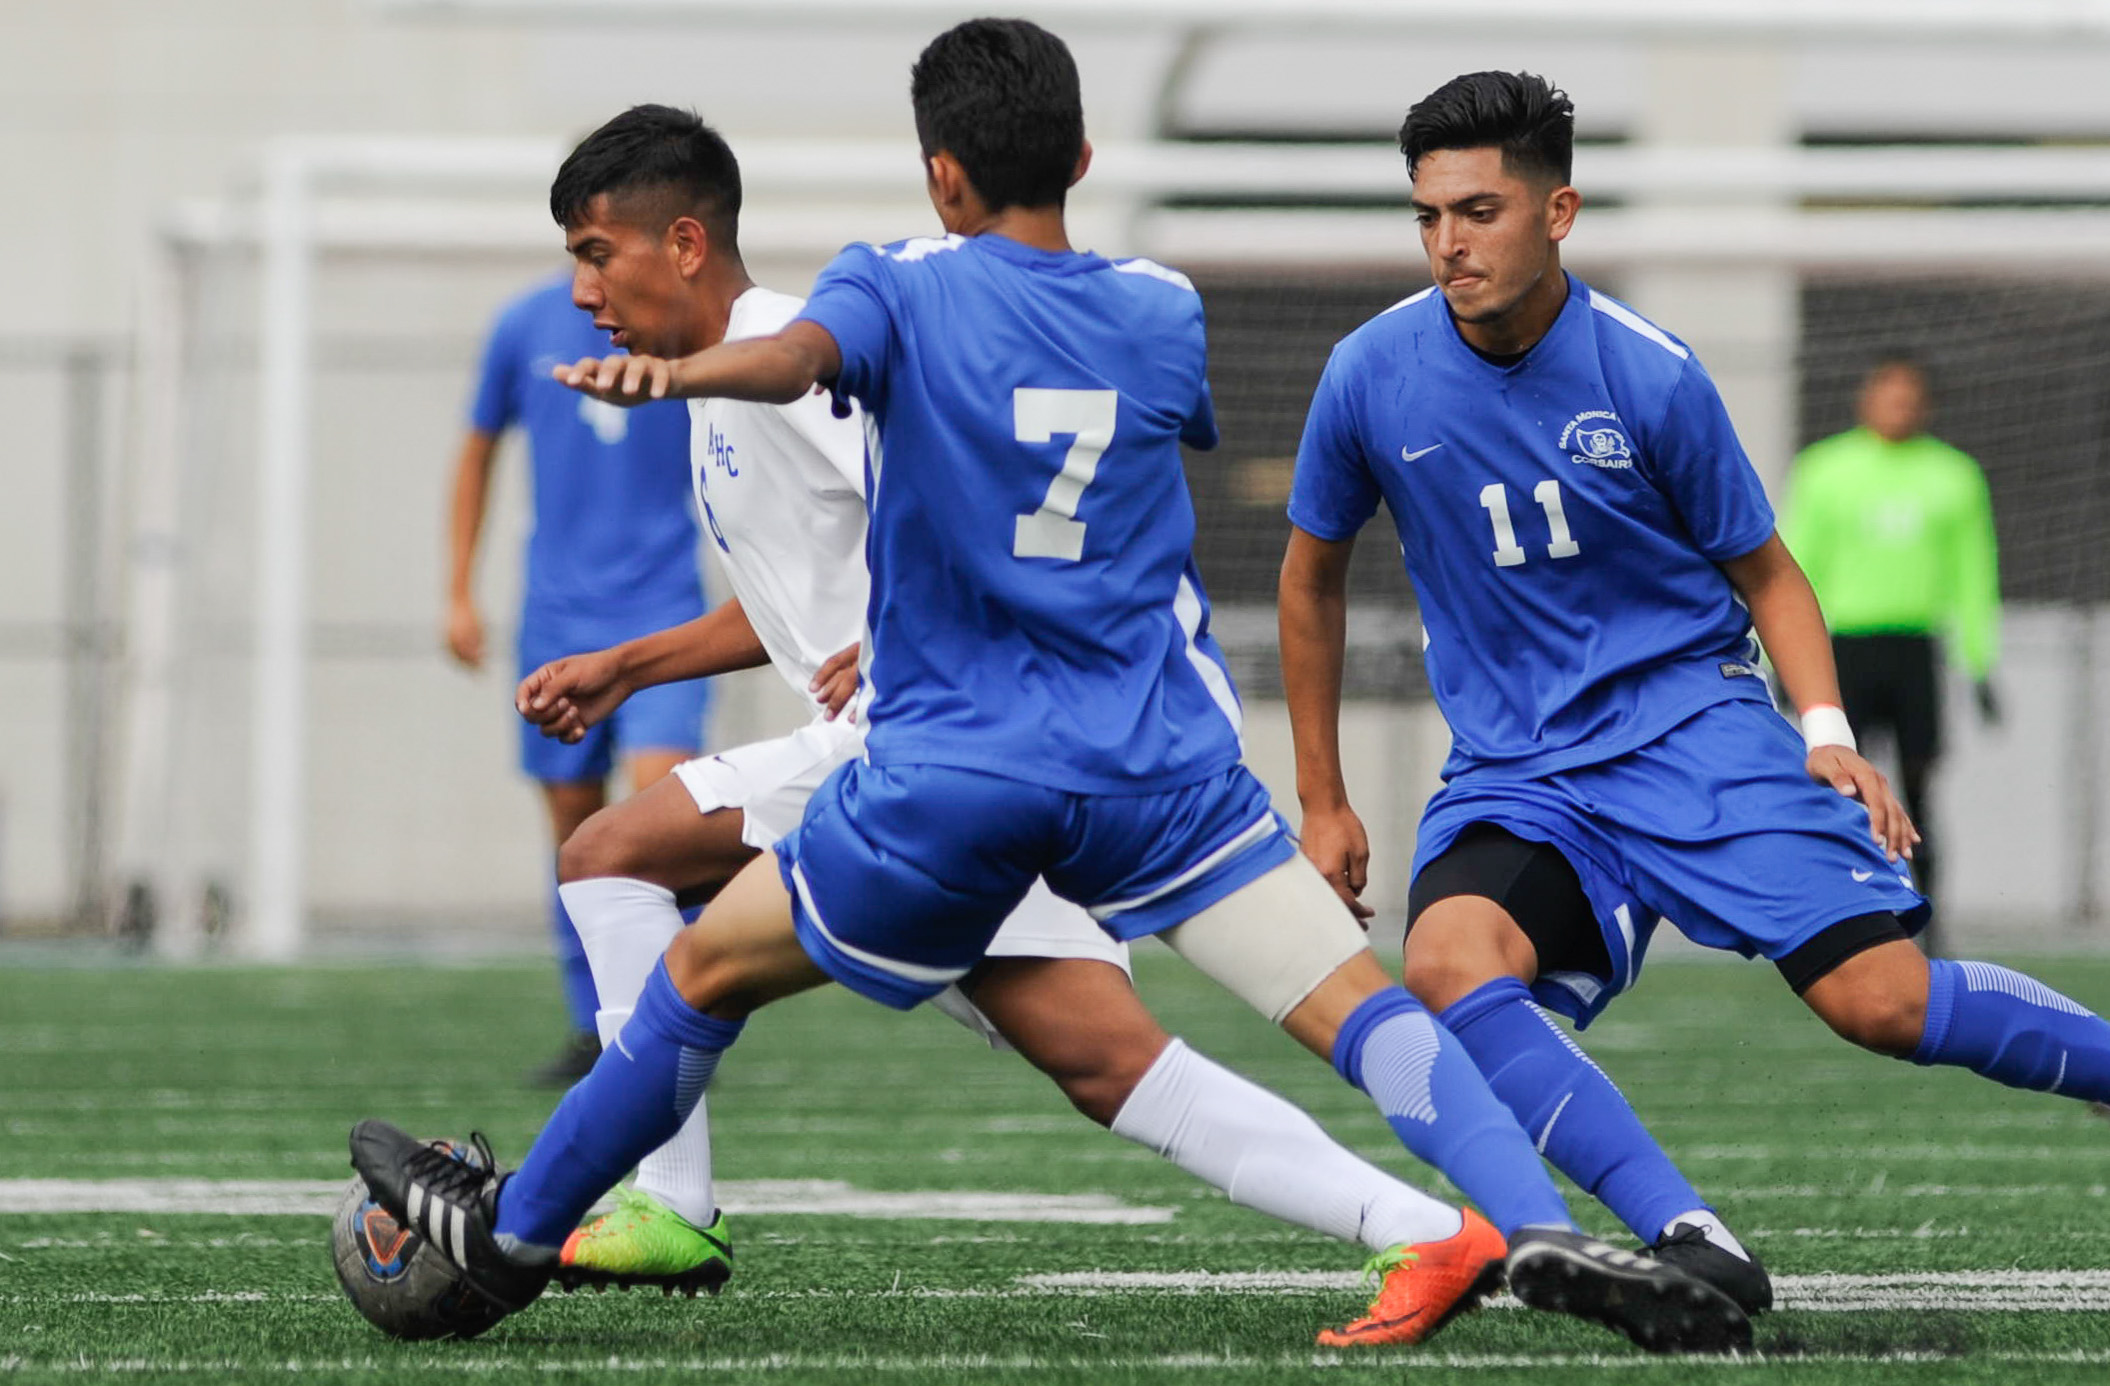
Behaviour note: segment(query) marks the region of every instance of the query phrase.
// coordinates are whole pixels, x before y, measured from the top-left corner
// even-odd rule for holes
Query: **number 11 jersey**
[[[1208,627],[1208,605],[1192,556],[1194,518],[1179,447],[1216,444],[1200,298],[1183,276],[1150,262],[1034,249],[996,234],[850,246],[822,273],[801,315],[829,331],[843,357],[835,391],[864,405],[868,419],[870,761],[878,765],[933,764],[973,770],[1079,793],[1138,793],[1195,783],[1228,770],[1239,758],[1237,697]]]
[[[1465,344],[1439,291],[1420,292],[1365,324],[1336,347],[1314,396],[1298,455],[1289,512],[1295,526],[1327,542],[1353,537],[1384,499],[1393,516],[1408,573],[1420,601],[1428,678],[1454,737],[1444,779],[1470,771],[1528,777],[1613,759],[1653,740],[1704,707],[1732,698],[1770,701],[1746,610],[1718,564],[1758,549],[1774,531],[1774,515],[1711,380],[1687,347],[1625,306],[1570,277],[1565,305],[1544,338],[1516,361],[1492,361]]]

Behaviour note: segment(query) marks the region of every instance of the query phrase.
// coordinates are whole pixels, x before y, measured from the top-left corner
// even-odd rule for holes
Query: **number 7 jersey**
[[[1769,701],[1747,612],[1718,564],[1758,549],[1774,531],[1774,515],[1708,375],[1685,346],[1628,308],[1569,277],[1567,301],[1545,338],[1506,366],[1475,353],[1460,337],[1441,293],[1427,289],[1371,320],[1337,345],[1315,394],[1298,455],[1289,513],[1295,526],[1327,542],[1353,537],[1383,499],[1394,518],[1407,570],[1421,603],[1429,680],[1454,737],[1445,779],[1470,771],[1530,776],[1612,759],[1651,741],[1705,706],[1734,697]]]
[[[843,359],[834,390],[863,404],[868,420],[870,760],[877,765],[944,764],[1082,793],[1135,793],[1193,783],[1228,770],[1239,758],[1237,697],[1208,627],[1208,606],[1192,556],[1194,517],[1179,448],[1215,445],[1201,301],[1185,277],[1150,262],[1035,249],[992,233],[848,247],[820,276],[802,314],[832,334]]]

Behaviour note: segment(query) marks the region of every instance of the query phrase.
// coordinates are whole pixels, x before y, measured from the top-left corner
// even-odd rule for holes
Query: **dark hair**
[[[1926,361],[1911,350],[1903,348],[1885,349],[1875,356],[1861,378],[1864,386],[1880,375],[1895,371],[1908,372],[1917,378],[1924,392],[1931,394],[1933,387],[1932,373]]]
[[[1411,107],[1398,135],[1411,178],[1423,156],[1432,151],[1500,147],[1506,171],[1516,175],[1550,177],[1561,184],[1571,181],[1574,107],[1568,96],[1543,78],[1533,74],[1486,71],[1457,76]]]
[[[718,250],[737,254],[737,227],[742,194],[739,166],[728,144],[693,112],[660,105],[637,105],[612,119],[581,141],[562,164],[550,188],[550,211],[560,226],[569,228],[585,217],[592,199],[605,194],[626,205],[627,219],[661,230],[683,214],[702,221]]]
[[[1083,148],[1084,132],[1079,77],[1071,53],[1058,37],[1024,19],[978,19],[963,22],[932,40],[911,69],[911,96],[918,136],[925,159],[944,151],[958,160],[977,194],[992,212],[1012,206],[1061,206]]]

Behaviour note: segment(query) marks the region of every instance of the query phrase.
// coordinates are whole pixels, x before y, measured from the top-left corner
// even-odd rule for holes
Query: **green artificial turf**
[[[1769,968],[1664,960],[1585,1039],[1660,1138],[1778,1275],[1946,1273],[1914,1307],[1780,1311],[1757,1321],[1759,1357],[1731,1362],[1647,1359],[1601,1329],[1505,1307],[1463,1319],[1426,1348],[1347,1357],[1315,1350],[1311,1333],[1360,1309],[1345,1280],[1256,1291],[1207,1283],[1204,1272],[1353,1272],[1364,1253],[1248,1213],[1073,1114],[1048,1082],[934,1014],[898,1015],[835,991],[793,1000],[756,1021],[721,1070],[711,1098],[722,1180],[838,1180],[859,1191],[1106,1195],[1162,1219],[1133,1225],[800,1213],[736,1214],[737,1276],[719,1299],[553,1295],[473,1343],[398,1344],[372,1331],[342,1300],[329,1267],[327,1219],[311,1214],[28,1211],[0,1214],[0,1369],[24,1379],[278,1379],[635,1381],[708,1370],[713,1381],[1055,1382],[1388,1381],[1435,1371],[1465,1382],[1783,1381],[1851,1384],[2110,1380],[2110,1315],[2042,1307],[1971,1308],[1974,1275],[2110,1269],[2110,1126],[2078,1105],[1850,1051],[1797,1005]],[[325,1181],[346,1178],[345,1130],[370,1114],[434,1135],[487,1131],[502,1159],[517,1160],[553,1101],[520,1081],[558,1040],[554,986],[543,966],[314,966],[295,970],[13,967],[0,972],[0,1186],[20,1181]],[[1367,1102],[1311,1057],[1166,956],[1139,958],[1143,994],[1176,1034],[1305,1106],[1351,1148],[1425,1186],[1450,1191],[1402,1152]],[[2087,1003],[2110,1005],[2110,962],[2031,959],[2026,968]],[[1104,1278],[1142,1271],[1175,1277],[1168,1288],[1139,1288]],[[1576,1197],[1593,1230],[1618,1231],[1601,1209]]]

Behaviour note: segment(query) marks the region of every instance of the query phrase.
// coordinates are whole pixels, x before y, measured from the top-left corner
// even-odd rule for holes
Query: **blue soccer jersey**
[[[1611,759],[1646,743],[1706,706],[1728,699],[1769,700],[1746,610],[1717,563],[1755,551],[1774,531],[1774,515],[1707,373],[1684,345],[1628,308],[1570,277],[1568,300],[1548,334],[1517,362],[1499,365],[1473,351],[1460,337],[1442,296],[1427,289],[1371,320],[1337,345],[1315,394],[1300,447],[1289,513],[1298,528],[1329,542],[1356,535],[1382,498],[1392,513],[1427,635],[1426,671],[1454,738],[1444,778],[1472,770],[1529,776]]]
[[[607,643],[694,618],[704,610],[697,563],[698,531],[690,488],[688,417],[684,404],[673,400],[626,409],[583,396],[553,379],[554,366],[612,352],[608,336],[571,302],[568,276],[541,283],[502,310],[487,344],[469,422],[492,436],[518,424],[527,435],[532,469],[533,529],[528,542],[524,601],[528,623],[556,623],[570,646],[601,631]]]
[[[1135,792],[1192,783],[1227,770],[1239,757],[1237,697],[1208,628],[1208,606],[1191,554],[1195,523],[1178,444],[1215,445],[1200,299],[1185,278],[1150,262],[1041,251],[994,234],[850,246],[822,274],[802,314],[832,335],[843,358],[836,389],[869,411],[870,759],[876,765],[932,764],[974,770],[1080,793]]]

